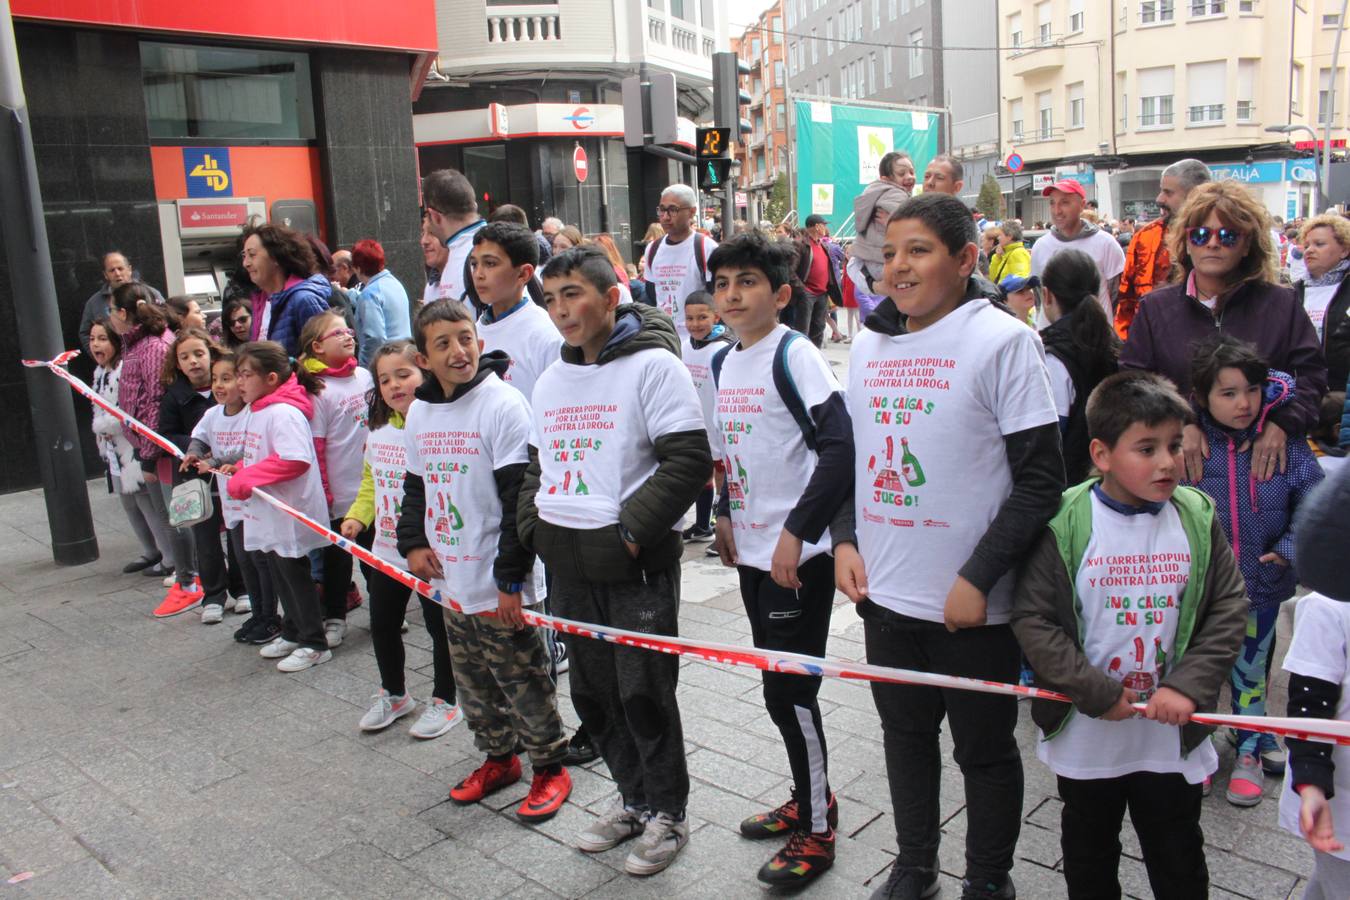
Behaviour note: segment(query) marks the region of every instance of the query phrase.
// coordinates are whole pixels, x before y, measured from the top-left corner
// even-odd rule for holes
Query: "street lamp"
[[[1302,124],[1267,125],[1264,131],[1272,133],[1288,134],[1298,131],[1305,131],[1312,137],[1314,146],[1313,155],[1315,171],[1317,178],[1319,198],[1316,204],[1317,208],[1312,211],[1313,216],[1321,211],[1322,205],[1329,197],[1329,189],[1328,180],[1329,166],[1325,165],[1318,159],[1317,148],[1318,135],[1310,126]]]

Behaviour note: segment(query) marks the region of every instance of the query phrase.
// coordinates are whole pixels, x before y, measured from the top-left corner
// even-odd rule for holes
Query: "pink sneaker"
[[[1263,796],[1264,778],[1259,759],[1253,755],[1242,755],[1236,762],[1226,793],[1226,798],[1231,804],[1242,807],[1253,807],[1260,803]]]

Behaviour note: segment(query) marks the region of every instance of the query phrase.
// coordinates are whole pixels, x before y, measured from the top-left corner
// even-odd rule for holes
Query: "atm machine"
[[[267,222],[266,200],[260,197],[216,198],[164,200],[159,202],[159,217],[166,275],[166,296],[185,295],[195,299],[204,311],[217,315],[230,275],[239,265],[239,241],[245,226]]]

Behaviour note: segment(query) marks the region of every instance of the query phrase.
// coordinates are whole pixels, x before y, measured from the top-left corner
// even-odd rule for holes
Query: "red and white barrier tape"
[[[770,672],[886,683],[929,686],[1066,702],[1073,702],[1064,694],[1044,689],[972,678],[832,660],[793,653],[636,632],[537,613],[526,609],[523,614],[526,623],[570,634],[646,650],[693,657],[716,663],[742,666]],[[1289,717],[1264,717],[1195,712],[1191,718],[1197,723],[1327,742],[1350,746],[1350,721]],[[446,608],[463,613],[462,606],[427,582],[381,558],[264,491],[256,488],[252,493],[357,559]],[[24,367],[46,368],[70,384],[74,390],[177,459],[185,457],[182,449],[97,394],[92,388],[63,367],[81,351],[71,349],[48,362],[23,360]],[[1146,704],[1138,703],[1135,708],[1143,710]]]

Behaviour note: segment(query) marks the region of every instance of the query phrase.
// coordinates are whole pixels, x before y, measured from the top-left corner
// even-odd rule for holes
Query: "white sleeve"
[[[520,393],[514,387],[502,392],[503,399],[495,411],[493,433],[486,436],[492,469],[495,471],[509,465],[529,463],[528,448],[531,439],[532,417],[529,407]]]
[[[653,442],[668,434],[706,429],[698,396],[689,373],[682,361],[673,354],[662,350],[641,351],[649,357],[642,371],[642,384],[640,388],[642,424],[646,431],[649,440]]]
[[[310,422],[313,439],[326,439],[331,426],[331,420],[337,409],[337,404],[328,402],[325,397],[330,391],[326,389],[312,399],[313,413]]]
[[[1293,637],[1283,663],[1285,671],[1338,684],[1343,682],[1347,668],[1346,605],[1315,593],[1309,593],[1297,603]]]
[[[270,425],[273,453],[283,459],[316,463],[314,437],[302,413],[293,407],[278,404],[276,408],[280,414],[272,417]]]
[[[418,443],[414,438],[414,423],[416,416],[418,404],[423,401],[414,400],[410,406],[400,436],[405,448],[405,472],[410,473],[419,477],[424,477],[425,473],[418,449]],[[371,443],[367,442],[368,449]]]
[[[1076,397],[1076,393],[1071,376],[1061,360],[1052,355],[1047,355],[1045,359],[1055,407],[1057,413],[1060,418],[1067,418],[1070,414],[1071,409]]]
[[[833,394],[843,390],[824,355],[809,340],[793,339],[788,348],[786,364],[789,375],[808,412],[825,401]]]
[[[1102,264],[1102,275],[1108,281],[1122,274],[1125,263],[1124,252],[1119,243],[1113,236],[1105,235],[1108,239],[1106,257]]]
[[[1018,324],[1016,329],[991,358],[991,364],[982,366],[981,387],[999,424],[1000,433],[1005,436],[1034,427],[1058,423],[1041,341],[1031,329]]]
[[[190,441],[201,441],[214,449],[213,432],[213,427],[219,415],[217,411],[224,408],[220,406],[214,406],[207,410],[194,427],[190,435]]]

